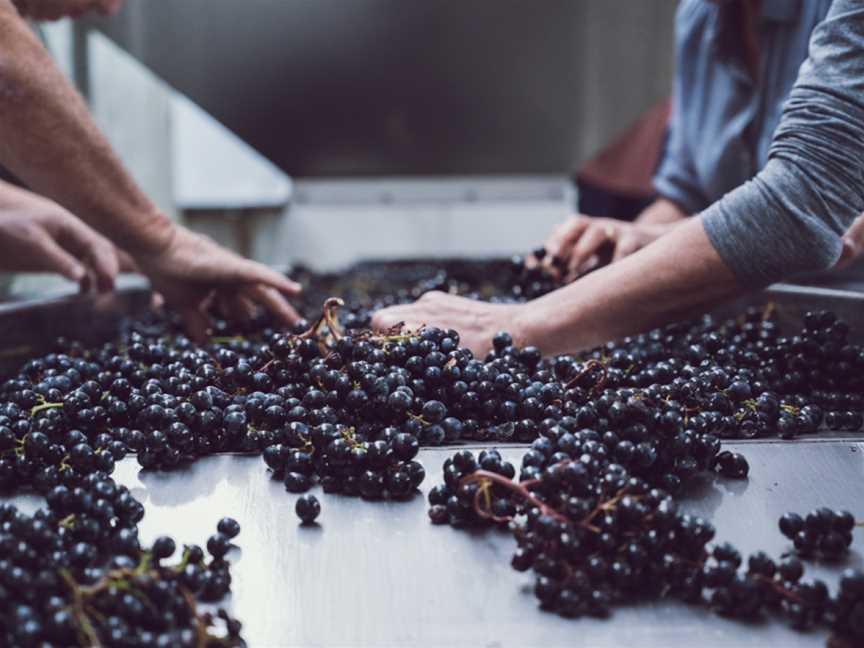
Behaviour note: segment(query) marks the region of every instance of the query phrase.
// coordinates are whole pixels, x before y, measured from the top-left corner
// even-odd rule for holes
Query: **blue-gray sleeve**
[[[816,27],[811,38],[808,58],[800,69],[798,78],[784,107],[782,119],[775,133],[766,167],[753,179],[731,192],[702,212],[704,227],[715,249],[744,285],[758,287],[800,272],[825,269],[836,263],[842,248],[842,235],[855,218],[864,211],[864,0],[834,0],[826,19]]]
[[[698,212],[707,202],[702,196],[698,186],[698,178],[684,132],[683,123],[685,112],[684,106],[692,84],[696,81],[687,40],[694,33],[692,23],[696,20],[701,9],[697,0],[683,0],[676,11],[675,32],[676,36],[674,73],[672,92],[672,107],[668,125],[668,138],[664,155],[653,179],[655,189],[660,196],[670,199],[690,214]]]

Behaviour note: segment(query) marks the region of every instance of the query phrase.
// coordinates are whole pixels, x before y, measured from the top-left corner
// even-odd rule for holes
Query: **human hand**
[[[0,201],[0,266],[4,270],[14,272],[56,272],[86,288],[91,285],[104,292],[112,290],[119,267],[118,253],[111,242],[61,207],[51,201],[22,190],[17,190],[13,193],[6,193]]]
[[[862,213],[850,226],[842,238],[843,246],[840,258],[833,268],[841,269],[847,267],[863,256],[864,252],[864,213]]]
[[[529,263],[540,263],[546,266],[549,271],[569,282],[601,264],[605,253],[615,262],[637,251],[668,231],[675,224],[667,223],[648,224],[638,223],[631,223],[610,218],[586,216],[579,214],[556,226],[544,245],[542,258],[537,259],[536,255],[529,257]]]
[[[118,11],[124,0],[12,0],[22,17],[38,21],[52,21],[67,17],[77,19],[88,13],[93,12],[103,15],[112,15]]]
[[[179,312],[184,319],[190,336],[197,341],[205,340],[210,323],[206,308],[215,300],[226,315],[234,319],[249,319],[260,306],[267,309],[283,324],[290,325],[301,318],[283,295],[299,295],[301,287],[280,273],[238,255],[220,246],[208,238],[178,226],[173,226],[164,249],[157,252],[138,252],[134,258],[143,273],[148,276],[155,291],[162,295],[166,304]]]
[[[372,319],[372,329],[385,331],[403,323],[408,330],[415,330],[424,325],[456,330],[460,336],[460,346],[468,348],[478,357],[483,357],[492,347],[492,339],[498,331],[509,331],[517,344],[523,344],[518,319],[522,305],[514,304],[494,304],[434,291],[424,294],[416,303],[393,306],[376,312]]]

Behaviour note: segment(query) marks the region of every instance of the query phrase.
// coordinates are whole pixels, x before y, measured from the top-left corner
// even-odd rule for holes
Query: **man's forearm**
[[[699,218],[693,218],[637,253],[588,275],[572,284],[531,302],[524,307],[514,323],[516,335],[525,342],[538,345],[545,354],[563,353],[591,347],[624,336],[647,330],[735,296],[745,291],[711,245]]]
[[[153,252],[165,246],[171,238],[172,224],[139,189],[89,115],[85,104],[59,70],[8,0],[0,0],[0,160],[36,191],[56,201],[131,252]]]

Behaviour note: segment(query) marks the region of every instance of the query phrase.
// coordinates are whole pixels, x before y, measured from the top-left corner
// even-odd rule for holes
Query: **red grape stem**
[[[331,297],[326,300],[323,306],[323,316],[328,326],[331,335],[336,342],[343,337],[344,333],[336,318],[336,314],[339,308],[344,306],[344,301],[336,297]]]
[[[491,501],[489,491],[489,484],[494,483],[504,487],[539,509],[542,514],[549,515],[565,523],[573,523],[570,519],[545,503],[530,492],[528,488],[542,480],[529,480],[521,483],[517,483],[496,473],[480,469],[462,478],[459,483],[479,482],[479,487],[474,496],[474,510],[480,517],[498,522],[508,522],[512,517],[495,516],[491,511]],[[583,519],[576,522],[577,525],[595,533],[600,533],[601,529],[591,522],[600,513],[614,509],[623,497],[628,495],[627,488],[622,488],[612,498],[602,501]],[[480,496],[484,498],[485,508],[480,505]],[[634,499],[640,499],[639,495],[633,495]]]
[[[528,491],[524,486],[496,473],[480,469],[462,478],[461,483],[479,482],[479,487],[475,497],[475,510],[479,516],[497,521],[508,521],[512,518],[502,518],[491,513],[491,500],[488,493],[489,483],[493,483],[502,486],[539,509],[543,513],[566,523],[568,519],[560,513],[552,508]],[[490,508],[486,511],[479,507],[479,496],[484,486],[484,480],[486,484],[485,497]]]
[[[567,390],[572,387],[584,376],[596,368],[600,368],[601,374],[595,383],[590,389],[592,391],[598,391],[603,388],[607,380],[607,370],[605,365],[601,362],[595,359],[590,359],[585,364],[582,370],[576,375],[567,381],[564,386]]]
[[[315,322],[305,331],[296,336],[298,339],[306,339],[317,336],[323,324],[327,324],[330,329],[331,334],[338,340],[342,337],[343,333],[335,319],[334,313],[339,307],[344,306],[344,301],[336,297],[331,297],[326,299],[323,305],[321,314]]]
[[[260,372],[265,373],[275,362],[277,358],[271,354],[271,358],[257,370]]]
[[[785,587],[774,579],[760,574],[756,574],[751,577],[761,582],[768,584],[777,593],[784,597],[805,607],[811,607],[805,600],[792,591]]]

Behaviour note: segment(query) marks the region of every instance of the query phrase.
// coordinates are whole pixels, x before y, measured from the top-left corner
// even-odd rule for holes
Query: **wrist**
[[[515,307],[511,319],[511,332],[515,344],[520,347],[531,346],[537,346],[546,356],[557,352],[554,336],[550,335],[553,327],[551,325],[554,318],[545,312],[545,307],[535,300]]]
[[[140,220],[140,227],[130,241],[122,245],[133,257],[148,256],[159,256],[172,245],[177,235],[178,227],[168,216],[158,210],[154,210]]]
[[[513,316],[514,342],[521,346],[531,345],[539,348],[544,356],[578,352],[604,343],[608,338],[604,325],[595,318],[592,306],[598,300],[578,298],[580,294],[591,291],[584,279],[520,306]],[[574,294],[576,286],[585,287]]]

